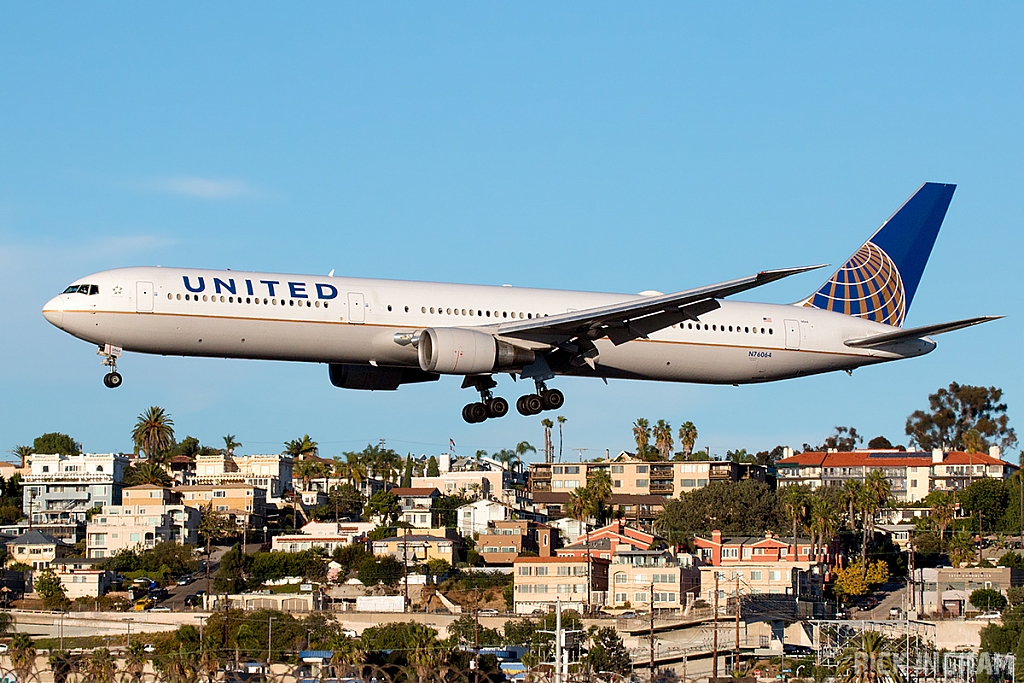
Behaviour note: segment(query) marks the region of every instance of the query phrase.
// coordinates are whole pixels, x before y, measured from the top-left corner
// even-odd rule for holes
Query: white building
[[[458,508],[457,515],[457,526],[461,534],[465,537],[472,537],[474,533],[483,533],[487,531],[489,523],[517,519],[534,519],[534,515],[497,500],[478,500]]]
[[[124,489],[122,493],[124,504],[106,506],[88,522],[86,537],[86,553],[89,558],[103,558],[110,557],[125,549],[149,549],[159,543],[168,541],[198,545],[199,509],[181,504],[180,495],[173,490],[153,485],[143,485]]]
[[[363,540],[366,536],[376,525],[368,522],[344,522],[340,523],[326,522],[310,522],[301,528],[300,533],[283,535],[274,537],[272,543],[272,551],[297,552],[314,548],[323,548],[329,556],[335,548],[350,545]]]
[[[37,524],[81,523],[85,521],[87,511],[97,505],[120,504],[123,474],[130,461],[127,457],[119,454],[89,454],[71,455],[49,454],[34,454],[28,457],[30,472],[24,479],[23,498],[23,511]]]
[[[72,600],[83,597],[99,597],[106,594],[110,587],[113,579],[113,572],[102,569],[98,566],[102,560],[98,559],[76,558],[64,558],[58,560],[54,560],[51,566],[65,590],[66,597]]]
[[[291,457],[279,454],[229,455],[223,454],[199,455],[196,460],[195,485],[218,485],[232,483],[244,483],[263,489],[266,493],[266,502],[270,504],[284,503],[285,493],[292,489],[293,461]]]

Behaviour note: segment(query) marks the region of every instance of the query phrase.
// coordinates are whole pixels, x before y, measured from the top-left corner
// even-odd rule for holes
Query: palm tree
[[[651,432],[648,420],[644,418],[638,418],[633,425],[633,434],[637,447],[637,458],[644,458],[648,448],[651,436]]]
[[[599,524],[603,523],[606,509],[606,503],[610,500],[612,492],[612,481],[610,475],[606,469],[599,469],[594,471],[588,478],[586,489],[588,489],[592,508]]]
[[[338,476],[348,479],[349,483],[358,488],[368,476],[366,465],[360,460],[360,453],[348,452],[343,455],[345,455],[345,460],[343,463],[337,456],[334,460],[335,468]]]
[[[678,435],[682,451],[687,460],[692,453],[694,446],[698,437],[698,433],[694,424],[690,421],[686,421],[680,427],[678,431]]]
[[[303,460],[309,456],[314,456],[318,455],[318,444],[310,439],[309,434],[304,434],[302,438],[285,442],[285,447],[284,454],[290,456],[294,459],[299,460]]]
[[[295,464],[294,469],[294,474],[298,476],[302,481],[303,491],[310,491],[310,482],[314,479],[322,478],[327,475],[325,465],[319,461],[309,460],[303,460]]]
[[[145,461],[130,466],[125,469],[123,476],[123,482],[125,486],[153,485],[167,487],[172,485],[173,481],[164,468],[155,462]]]
[[[838,526],[838,522],[836,512],[830,500],[820,494],[816,495],[812,494],[811,501],[811,525],[812,543],[814,547],[814,560],[818,562],[819,548],[830,546]]]
[[[516,467],[521,468],[523,459],[527,453],[531,452],[536,454],[536,448],[526,441],[521,441],[516,445],[515,450],[516,457],[515,462]]]
[[[33,447],[25,445],[20,445],[9,450],[10,454],[14,455],[20,459],[20,467],[25,469],[28,456],[34,455],[34,451]]]
[[[589,541],[589,520],[595,516],[595,497],[589,486],[572,490],[569,494],[569,498],[565,513],[582,524],[585,534],[585,542],[587,561],[587,606],[591,604],[591,587],[592,559]]]
[[[155,459],[160,453],[173,445],[174,439],[173,421],[163,408],[156,406],[151,406],[147,411],[139,415],[135,426],[132,432],[132,439],[137,449],[145,453],[148,458]]]
[[[947,500],[942,500],[931,506],[931,516],[940,532],[940,551],[942,550],[945,530],[948,528],[953,518],[954,510],[952,503]]]
[[[837,677],[845,683],[878,683],[889,680],[900,682],[904,680],[903,673],[895,663],[889,653],[898,647],[896,643],[891,644],[880,633],[873,631],[864,631],[859,639],[852,640],[840,657],[837,663]]]
[[[93,652],[86,665],[87,675],[91,683],[114,683],[114,679],[116,668],[116,664],[110,652],[107,648],[97,648]]]
[[[862,536],[861,559],[862,575],[866,575],[867,567],[867,548],[869,537],[873,535],[875,514],[887,504],[891,493],[891,484],[882,471],[876,469],[868,473],[860,490],[860,506],[862,514]]]
[[[673,441],[671,424],[660,418],[652,430],[655,441],[655,447],[659,452],[661,460],[667,461],[674,445]]]
[[[35,667],[37,653],[34,642],[31,637],[23,632],[15,633],[10,643],[8,655],[10,659],[12,667],[17,675],[17,681],[26,681]]]
[[[231,525],[224,513],[214,510],[212,502],[199,508],[200,518],[198,529],[198,534],[205,544],[206,552],[206,592],[210,592],[210,570],[211,558],[210,554],[212,542],[226,537],[232,532]]]
[[[950,560],[956,567],[961,567],[974,558],[975,554],[974,544],[970,534],[966,532],[961,532],[952,536],[947,547]]]
[[[560,462],[562,457],[563,443],[563,425],[567,422],[567,418],[559,414],[556,418],[558,424],[559,438],[559,445],[558,458]]]
[[[146,662],[143,643],[136,641],[128,650],[124,658],[124,675],[121,680],[121,683],[139,683],[144,675]]]
[[[802,485],[791,485],[782,490],[782,501],[788,517],[792,520],[793,526],[793,550],[794,554],[793,561],[799,561],[798,540],[798,526],[804,519],[806,515],[808,503],[808,489]]]
[[[553,448],[551,440],[551,431],[554,425],[553,421],[548,418],[545,418],[540,421],[544,429],[544,440],[545,462],[553,462]]]
[[[860,498],[861,483],[853,479],[848,479],[843,485],[840,498],[847,511],[846,521],[847,529],[853,531],[856,524],[855,508]]]
[[[48,658],[48,663],[55,683],[65,683],[72,672],[74,668],[74,660],[69,652],[65,650],[52,650]]]
[[[223,437],[225,444],[224,450],[226,455],[230,457],[234,455],[235,448],[241,448],[243,444],[235,440],[235,436],[230,434]]]

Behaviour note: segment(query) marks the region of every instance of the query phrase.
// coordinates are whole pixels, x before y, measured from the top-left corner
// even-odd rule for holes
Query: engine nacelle
[[[343,364],[329,364],[329,371],[330,381],[335,387],[360,390],[395,390],[402,384],[435,381],[439,379],[440,375],[425,372],[416,368],[376,367],[365,365]]]
[[[489,333],[460,328],[427,328],[420,333],[418,341],[419,366],[424,372],[463,375],[481,374],[517,368],[532,364],[536,358],[534,352],[497,339]]]

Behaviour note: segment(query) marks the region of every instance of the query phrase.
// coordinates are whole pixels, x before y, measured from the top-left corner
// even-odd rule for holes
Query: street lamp
[[[127,632],[126,649],[130,649],[131,624],[135,620],[132,618],[125,618],[121,620],[127,623]]]
[[[271,663],[272,657],[272,622],[277,618],[273,616],[268,616],[268,645],[267,668],[267,672],[269,675]]]

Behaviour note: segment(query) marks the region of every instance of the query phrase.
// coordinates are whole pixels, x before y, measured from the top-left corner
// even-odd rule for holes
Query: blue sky
[[[470,427],[458,415],[471,396],[452,378],[391,393],[349,393],[330,386],[324,365],[125,356],[123,388],[107,390],[94,348],[48,325],[38,310],[69,282],[91,272],[131,264],[285,271],[630,292],[683,289],[775,267],[842,261],[924,180],[959,184],[907,322],[918,325],[981,314],[1006,314],[1007,320],[944,336],[931,356],[854,372],[741,388],[564,379],[565,448],[589,447],[588,457],[630,446],[633,419],[693,420],[711,452],[819,442],[838,423],[902,442],[905,417],[950,381],[1004,387],[1013,424],[1024,403],[1021,371],[1022,305],[1017,275],[1021,250],[1024,8],[1016,4],[758,4],[468,3],[76,5],[0,5],[0,344],[0,450],[55,429],[73,434],[90,451],[128,450],[134,418],[151,404],[167,408],[179,431],[212,443],[232,432],[249,452],[277,452],[285,440],[309,433],[329,456],[382,439],[401,452],[436,453],[453,437],[460,453],[543,440],[538,418],[509,417]],[[747,298],[784,302],[806,296],[825,276],[816,272],[770,286]],[[519,395],[505,377],[501,394]]]

